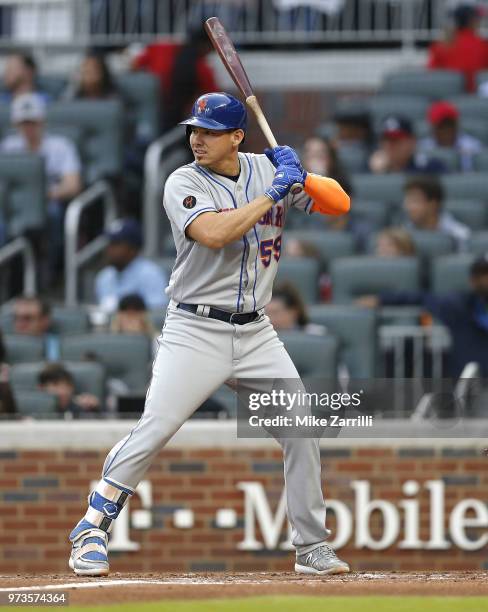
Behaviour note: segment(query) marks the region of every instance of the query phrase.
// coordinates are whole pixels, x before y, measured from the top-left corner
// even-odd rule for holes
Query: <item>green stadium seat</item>
[[[358,173],[367,171],[368,165],[368,153],[366,149],[356,145],[342,145],[338,147],[338,158],[342,164],[349,173]]]
[[[392,211],[392,207],[387,203],[379,201],[371,200],[353,199],[351,209],[370,224],[375,229],[383,228],[391,223]]]
[[[459,172],[461,169],[460,163],[460,159],[457,151],[453,149],[444,147],[438,147],[424,153],[428,159],[436,159],[442,162],[445,166],[448,172]]]
[[[379,174],[366,174],[354,174],[352,177],[354,193],[357,198],[363,200],[369,200],[400,205],[403,200],[403,187],[405,183],[406,177],[403,173]]]
[[[488,99],[468,94],[454,97],[449,100],[451,102],[458,108],[460,115],[463,119],[470,118],[486,122],[488,121]]]
[[[328,331],[334,335],[339,341],[339,360],[347,366],[351,378],[371,378],[375,376],[376,372],[377,340],[377,318],[375,310],[362,308],[356,306],[336,305],[312,305],[308,311],[310,320],[314,323],[326,326]]]
[[[386,258],[373,256],[356,256],[358,257],[339,258],[333,261],[330,269],[332,285],[333,301],[337,303],[347,303],[362,295],[376,294],[382,291],[399,290],[419,290],[420,267],[417,258],[413,257]]]
[[[428,101],[424,98],[412,95],[397,95],[381,94],[371,98],[369,103],[370,113],[374,131],[377,133],[382,122],[387,116],[400,114],[408,118],[414,123],[417,121],[425,118],[429,105]]]
[[[29,230],[39,230],[44,227],[46,219],[45,172],[42,157],[31,154],[0,154],[0,181],[4,188],[2,216],[7,230],[7,238],[13,238],[23,234]]]
[[[323,264],[336,257],[341,257],[353,255],[355,250],[354,239],[350,233],[338,231],[316,230],[309,230],[290,230],[286,232],[283,237],[283,244],[286,250],[286,244],[292,240],[296,240],[313,245],[320,254]]]
[[[61,126],[70,125],[76,125],[81,131],[80,153],[82,158],[86,183],[91,183],[101,178],[115,176],[121,172],[123,157],[123,122],[124,112],[122,103],[118,100],[100,101],[81,101],[59,102],[48,106],[48,127],[53,132]]]
[[[5,334],[3,338],[6,350],[6,362],[11,364],[30,362],[44,359],[44,339],[41,337],[17,334]]]
[[[74,307],[54,306],[51,313],[52,323],[52,332],[59,334],[84,333],[89,331],[90,325],[88,313],[84,307]],[[4,307],[0,313],[0,328],[8,333],[13,333],[14,328],[13,321],[13,309],[11,305],[8,308]]]
[[[160,91],[160,82],[155,76],[146,72],[127,72],[116,77],[116,84],[120,91],[124,99],[130,120],[135,126],[135,132],[137,136],[146,141],[151,141],[157,138],[160,134],[160,114],[161,110]]]
[[[93,360],[102,363],[105,367],[107,378],[120,379],[127,385],[132,393],[145,392],[149,377],[149,367],[151,359],[151,341],[146,335],[132,334],[123,334],[99,333],[61,336],[61,355],[63,360],[76,361]]]
[[[476,171],[484,171],[484,172],[488,171],[488,149],[484,149],[474,157],[474,166]],[[488,105],[488,99],[487,102]]]
[[[62,362],[62,364],[73,377],[75,385],[75,393],[90,393],[94,395],[102,402],[105,396],[105,368],[101,363],[85,361],[83,362]],[[33,391],[38,389],[38,376],[47,364],[39,361],[34,363],[24,363],[13,365],[10,370],[10,381],[14,391],[21,390]]]
[[[441,294],[459,291],[468,291],[470,287],[469,284],[469,268],[474,258],[473,254],[458,254],[456,255],[449,255],[437,258],[432,261],[431,268],[431,290],[435,293]]]
[[[300,293],[303,300],[307,303],[316,303],[318,295],[319,262],[311,258],[292,258],[282,257],[280,261],[275,281],[275,285],[288,282],[294,285]]]
[[[419,70],[397,71],[391,74],[387,75],[381,88],[381,92],[385,94],[408,95],[412,95],[425,97],[431,100],[441,100],[450,97],[462,94],[464,90],[464,83],[463,76],[457,71],[439,70],[435,71],[431,70],[421,69]]]
[[[488,230],[483,231],[473,232],[469,241],[469,249],[473,254],[478,255],[482,255],[488,252]]]
[[[20,416],[27,417],[32,417],[36,419],[56,419],[60,418],[60,413],[57,409],[57,400],[55,396],[39,390],[34,391],[20,390],[14,390],[14,396],[16,404],[17,412]]]
[[[474,200],[447,200],[444,205],[445,209],[454,215],[456,219],[465,224],[475,231],[486,226],[488,219],[488,210],[486,205],[482,202]]]
[[[333,335],[320,336],[298,331],[289,331],[287,332],[280,332],[279,336],[297,369],[300,377],[318,378],[331,380],[336,378],[337,373],[338,355],[338,341]]]
[[[421,230],[413,230],[409,232],[411,235],[415,245],[417,255],[423,258],[431,259],[431,258],[450,254],[455,252],[456,246],[451,237],[443,233],[437,231]]]
[[[461,199],[478,200],[484,202],[488,202],[487,176],[485,172],[472,172],[466,173],[447,174],[440,177],[446,194],[446,199]]]
[[[67,85],[68,80],[65,76],[54,74],[44,74],[42,75],[38,75],[37,79],[37,85],[40,90],[47,93],[54,100],[58,99],[64,91]]]

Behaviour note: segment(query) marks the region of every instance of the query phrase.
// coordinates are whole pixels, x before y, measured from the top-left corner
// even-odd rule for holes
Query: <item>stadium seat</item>
[[[11,129],[10,116],[10,110],[8,104],[0,104],[0,139],[6,136],[7,132]]]
[[[105,366],[107,378],[120,379],[127,385],[132,393],[145,392],[149,376],[149,365],[151,357],[151,341],[147,336],[132,334],[91,333],[86,334],[63,336],[61,340],[61,355],[64,360],[76,361],[91,360],[99,361]]]
[[[475,231],[486,226],[488,219],[488,213],[487,206],[482,202],[474,200],[447,200],[444,206],[445,210],[453,214],[456,219],[465,224]]]
[[[52,321],[52,331],[59,334],[82,333],[88,332],[90,328],[90,324],[88,314],[85,308],[81,307],[74,307],[54,306],[51,313]],[[9,308],[3,307],[0,313],[0,327],[4,332],[13,333],[13,310],[11,306]]]
[[[318,324],[325,325],[328,331],[332,333],[339,341],[339,360],[347,366],[350,376],[354,378],[373,378],[376,373],[377,331],[377,319],[375,310],[343,305],[318,305],[310,307],[308,312],[311,321]]]
[[[381,92],[386,94],[405,95],[413,96],[412,95],[425,97],[431,100],[440,100],[450,97],[462,94],[464,90],[464,82],[462,74],[458,71],[440,70],[435,71],[431,70],[421,69],[419,70],[395,71],[394,73],[387,75],[381,88]]]
[[[22,390],[14,390],[14,396],[16,404],[17,412],[20,416],[27,417],[32,417],[38,419],[55,419],[60,418],[60,413],[57,409],[57,400],[55,396],[39,390],[32,391]]]
[[[467,118],[476,119],[484,122],[488,121],[488,99],[467,94],[454,97],[449,100],[451,102],[458,108],[460,115],[463,119]]]
[[[488,202],[487,176],[485,172],[473,172],[469,173],[461,173],[441,175],[441,181],[446,193],[446,199],[461,199],[478,200],[484,202]]]
[[[131,122],[135,127],[135,132],[138,137],[144,141],[151,141],[156,139],[160,134],[160,114],[161,110],[160,91],[160,82],[155,76],[146,72],[127,72],[116,77],[116,83],[126,104],[127,113]]]
[[[488,149],[484,149],[474,157],[474,166],[476,171],[481,171],[485,172],[488,171]],[[487,102],[488,105],[488,99]]]
[[[90,393],[94,395],[102,402],[105,395],[105,368],[101,363],[85,361],[83,362],[62,362],[62,364],[73,377],[75,385],[75,393]],[[47,364],[39,361],[34,363],[24,363],[13,365],[10,370],[10,381],[14,390],[25,390],[30,391],[37,390],[38,384],[38,377],[40,373]]]
[[[49,128],[54,131],[60,126],[75,124],[81,130],[82,138],[80,146],[80,151],[84,169],[84,176],[87,183],[91,183],[101,178],[117,175],[121,172],[123,153],[122,141],[123,137],[123,120],[124,112],[122,103],[116,99],[107,101],[84,101],[58,102],[48,107],[48,115],[47,119]]]
[[[351,210],[358,214],[362,218],[366,220],[375,229],[380,229],[390,224],[392,213],[392,207],[387,203],[379,201],[356,199],[354,198],[351,206]]]
[[[0,181],[4,188],[2,216],[7,229],[7,238],[14,238],[30,230],[38,230],[44,227],[46,219],[45,177],[44,164],[41,157],[33,154],[0,154]]]
[[[45,74],[37,76],[37,85],[40,91],[46,92],[54,100],[59,98],[65,89],[67,85],[68,79],[64,76],[56,74]]]
[[[450,254],[455,251],[455,244],[451,237],[443,233],[437,231],[421,230],[414,230],[409,232],[411,235],[415,245],[417,255],[423,258],[430,259],[434,257]]]
[[[279,263],[277,275],[275,281],[275,285],[285,282],[293,284],[298,290],[306,303],[313,303],[317,302],[318,292],[319,262],[314,259],[310,258],[292,258],[282,257]]]
[[[473,254],[478,255],[482,255],[488,252],[488,230],[483,231],[473,232],[469,241],[469,249]]]
[[[400,114],[410,119],[413,123],[417,121],[425,118],[429,104],[425,98],[409,95],[392,95],[382,94],[371,98],[369,104],[370,112],[374,131],[377,133],[382,121],[388,116]]]
[[[368,174],[354,174],[352,177],[354,192],[355,196],[359,199],[390,203],[399,205],[403,199],[403,187],[406,179],[405,175],[401,173],[381,174]]]
[[[458,172],[461,170],[460,163],[460,159],[457,151],[453,149],[445,147],[437,147],[423,154],[429,159],[433,159],[441,161],[445,166],[448,172]]]
[[[321,336],[317,336],[298,331],[289,331],[287,332],[280,332],[279,336],[297,369],[300,376],[305,377],[327,379],[335,379],[337,374],[338,342],[336,338],[331,335]]]
[[[160,331],[162,328],[166,314],[166,308],[165,307],[161,308],[155,309],[149,311],[149,317],[153,325],[157,331]]]
[[[35,360],[42,360],[44,357],[44,339],[40,337],[27,335],[15,334],[5,334],[3,338],[6,350],[6,362],[9,364],[31,362]]]
[[[337,303],[347,303],[360,296],[370,294],[375,294],[382,291],[399,290],[418,290],[420,268],[418,258],[410,257],[392,259],[372,256],[356,256],[358,257],[339,258],[333,261],[330,268],[332,285],[333,301]]]
[[[439,294],[460,291],[469,291],[469,268],[474,258],[472,254],[458,254],[456,255],[449,255],[436,258],[432,261],[431,268],[431,290],[435,293]]]
[[[283,244],[286,247],[287,242],[294,240],[312,244],[320,254],[323,264],[336,257],[341,257],[353,255],[355,250],[354,239],[350,233],[337,231],[315,230],[290,230],[284,233]]]

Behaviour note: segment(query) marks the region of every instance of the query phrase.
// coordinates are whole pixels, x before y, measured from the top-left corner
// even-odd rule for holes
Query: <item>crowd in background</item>
[[[305,140],[299,150],[306,170],[336,179],[352,197],[352,211],[346,216],[324,218],[317,215],[305,228],[351,234],[356,253],[373,254],[381,258],[414,257],[418,255],[413,233],[419,230],[434,231],[449,237],[457,253],[467,252],[472,229],[445,208],[446,195],[440,179],[451,171],[442,156],[436,157],[436,151],[449,150],[458,154],[460,172],[475,171],[475,161],[486,145],[475,135],[463,129],[460,112],[453,101],[437,100],[427,109],[428,134],[418,137],[411,119],[399,111],[385,116],[377,127],[365,111],[337,109],[331,136],[316,133]],[[54,97],[42,89],[33,58],[25,52],[12,52],[6,60],[0,93],[0,103],[10,105],[11,130],[0,142],[0,156],[32,151],[44,158],[46,174],[47,222],[42,245],[36,247],[40,258],[44,258],[46,272],[43,290],[48,292],[59,284],[63,268],[64,218],[69,202],[87,186],[82,159],[75,142],[67,136],[50,132],[46,117]],[[122,217],[108,229],[104,264],[94,279],[93,292],[97,305],[107,316],[107,327],[112,333],[146,334],[153,343],[158,331],[150,319],[150,311],[164,308],[167,301],[164,291],[169,279],[159,264],[142,256],[141,206],[133,202],[131,207],[120,206]],[[399,304],[419,304],[446,325],[454,338],[452,373],[458,375],[467,361],[478,360],[484,375],[488,375],[488,255],[474,261],[469,274],[470,292],[445,298],[431,294],[427,285],[418,293],[392,292],[358,297],[357,304],[364,307]],[[162,108],[160,134],[171,129],[188,114],[192,103],[199,93],[221,89],[206,58],[211,49],[204,31],[194,31],[183,44],[154,41],[133,60],[132,70],[156,74],[161,86]],[[47,362],[38,379],[38,388],[57,396],[59,413],[74,418],[101,416],[105,410],[96,397],[76,391],[72,374],[60,363],[59,338],[53,333],[50,305],[41,297],[20,297],[13,304],[13,333],[43,337]],[[453,11],[454,26],[445,40],[433,43],[429,51],[428,68],[459,70],[465,80],[466,93],[488,97],[488,81],[477,88],[476,74],[488,66],[488,43],[476,32],[483,12],[477,6],[463,4]],[[375,175],[403,173],[407,176],[397,214],[388,227],[378,228],[369,217],[354,209],[354,201],[362,196],[354,191],[353,175],[341,157],[342,149],[353,147],[365,152],[364,173]],[[59,96],[58,100],[124,100],[103,54],[91,50],[82,60],[76,73]],[[327,335],[327,329],[310,321],[304,299],[291,283],[278,284],[266,312],[277,330],[296,330],[315,335]],[[294,238],[284,242],[284,256],[316,259],[319,263],[318,295],[321,302],[329,302],[334,291],[326,265],[313,242]],[[15,413],[15,399],[8,384],[8,354],[0,341],[0,413]],[[142,185],[142,157],[149,143],[132,133],[126,140],[126,169],[136,167]],[[0,245],[7,241],[5,223],[0,218]],[[109,177],[124,192],[124,171],[120,177]],[[130,194],[140,201],[141,191]]]

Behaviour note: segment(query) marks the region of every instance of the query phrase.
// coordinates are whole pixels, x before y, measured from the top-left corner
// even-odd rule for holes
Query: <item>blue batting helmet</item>
[[[241,129],[245,131],[247,127],[247,112],[243,103],[232,95],[221,92],[217,93],[206,93],[199,97],[193,105],[191,117],[179,123],[183,125],[193,126],[216,130],[220,130]]]

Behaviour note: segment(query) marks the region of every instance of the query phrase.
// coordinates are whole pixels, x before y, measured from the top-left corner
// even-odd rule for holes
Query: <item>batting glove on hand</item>
[[[276,168],[280,165],[295,166],[303,175],[303,182],[305,179],[307,174],[302,166],[299,158],[295,150],[288,146],[280,146],[272,149],[268,148],[263,151]]]
[[[302,185],[304,184],[304,179],[302,173],[295,166],[279,165],[276,170],[272,185],[265,191],[265,195],[271,198],[276,203],[288,194],[293,184],[298,183]]]

